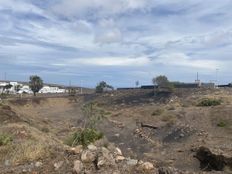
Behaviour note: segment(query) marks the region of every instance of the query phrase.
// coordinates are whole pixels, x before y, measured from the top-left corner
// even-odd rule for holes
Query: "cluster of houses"
[[[30,89],[29,85],[16,82],[0,82],[0,95],[1,93],[12,94],[33,94],[32,90]],[[52,93],[65,93],[66,91],[65,89],[61,89],[58,87],[49,86],[45,86],[38,92],[41,93],[45,94]]]

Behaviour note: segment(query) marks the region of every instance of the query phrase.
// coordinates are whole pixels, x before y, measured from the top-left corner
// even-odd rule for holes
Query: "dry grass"
[[[174,124],[176,121],[176,117],[175,116],[170,114],[165,114],[167,115],[163,115],[161,118],[161,121],[166,122],[168,123],[166,124]]]
[[[3,131],[12,130],[14,137],[14,138],[13,142],[8,144],[4,146],[0,146],[0,161],[3,162],[7,160],[9,160],[10,161],[12,165],[22,164],[26,162],[36,161],[42,159],[44,159],[50,156],[52,152],[51,147],[52,146],[56,147],[55,146],[59,145],[59,143],[54,141],[51,137],[35,128],[31,127],[28,125],[24,124],[20,124],[14,123],[15,124],[10,124],[0,127],[5,130]],[[23,129],[26,136],[22,137],[20,133]]]
[[[21,163],[27,162],[29,161],[33,161],[46,158],[47,157],[50,155],[50,151],[48,145],[44,144],[46,143],[37,142],[29,140],[30,141],[26,141],[21,144],[17,145],[15,145],[14,149],[10,154],[12,158],[11,159],[12,162],[16,164]]]

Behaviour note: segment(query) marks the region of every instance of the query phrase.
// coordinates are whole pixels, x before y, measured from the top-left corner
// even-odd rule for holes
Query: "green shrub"
[[[101,139],[103,136],[103,134],[93,129],[87,129],[89,128],[85,129],[84,129],[80,131],[76,132],[70,137],[66,140],[66,144],[73,147],[73,146],[82,145],[86,147],[88,145],[96,141],[97,140]]]
[[[225,121],[221,121],[216,125],[219,127],[226,127],[226,125],[227,125]]]
[[[197,106],[216,106],[221,104],[223,102],[221,100],[215,99],[203,99],[203,100],[199,102]]]
[[[10,135],[4,134],[0,134],[0,146],[3,146],[8,144],[12,141],[13,141],[12,137]]]

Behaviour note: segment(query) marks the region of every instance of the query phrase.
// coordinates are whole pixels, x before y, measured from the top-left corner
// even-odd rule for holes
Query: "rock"
[[[90,145],[89,144],[87,148],[91,151],[96,151],[97,149],[97,147],[91,144]]]
[[[5,160],[5,164],[4,162],[5,166],[10,166],[10,161],[9,160]]]
[[[224,154],[219,150],[221,149],[211,149],[207,147],[202,146],[197,149],[195,157],[200,161],[200,167],[208,171],[214,170],[219,171],[223,171],[223,169],[227,167],[231,168],[232,166],[232,157]]]
[[[115,148],[115,152],[113,152],[117,155],[122,156],[122,152],[119,148]]]
[[[141,165],[141,166],[143,170],[150,170],[154,169],[154,165],[153,164],[149,162],[146,162]]]
[[[54,164],[55,170],[57,170],[62,167],[62,166],[64,162],[65,161],[60,161]]]
[[[76,174],[80,174],[83,169],[83,163],[81,161],[77,160],[75,160],[74,163],[74,168],[73,169],[75,173],[76,171]]]
[[[118,162],[125,160],[125,157],[123,156],[116,156],[115,161]]]
[[[185,136],[182,132],[180,135],[181,139],[182,138]]]
[[[104,166],[115,166],[115,159],[114,159],[112,154],[111,154],[109,150],[103,147],[102,146],[101,150],[98,155],[97,165],[99,169]]]
[[[114,134],[115,137],[120,137],[120,134],[116,133],[118,134]]]
[[[82,153],[83,149],[83,146],[82,145],[78,145],[78,146],[70,148],[71,147],[66,147],[66,152],[72,154],[78,154]]]
[[[81,158],[82,162],[86,163],[90,163],[94,161],[95,161],[96,157],[96,153],[92,151],[88,150],[86,150],[82,152]]]
[[[130,159],[127,159],[127,165],[132,166],[133,166],[137,165],[138,161],[139,160],[132,159],[128,158]]]
[[[36,162],[35,165],[35,167],[40,167],[44,164],[41,162]]]

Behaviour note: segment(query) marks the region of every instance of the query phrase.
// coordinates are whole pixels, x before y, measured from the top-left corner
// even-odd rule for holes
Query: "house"
[[[23,85],[19,91],[16,93],[20,94],[27,93],[28,94],[32,94],[33,93],[29,86],[27,85]]]
[[[60,89],[59,87],[55,87],[45,86],[38,92],[41,93],[45,93],[43,94],[52,93],[65,93],[65,89]]]
[[[4,93],[5,91],[5,86],[7,86],[9,84],[5,82],[0,82],[0,93]]]

